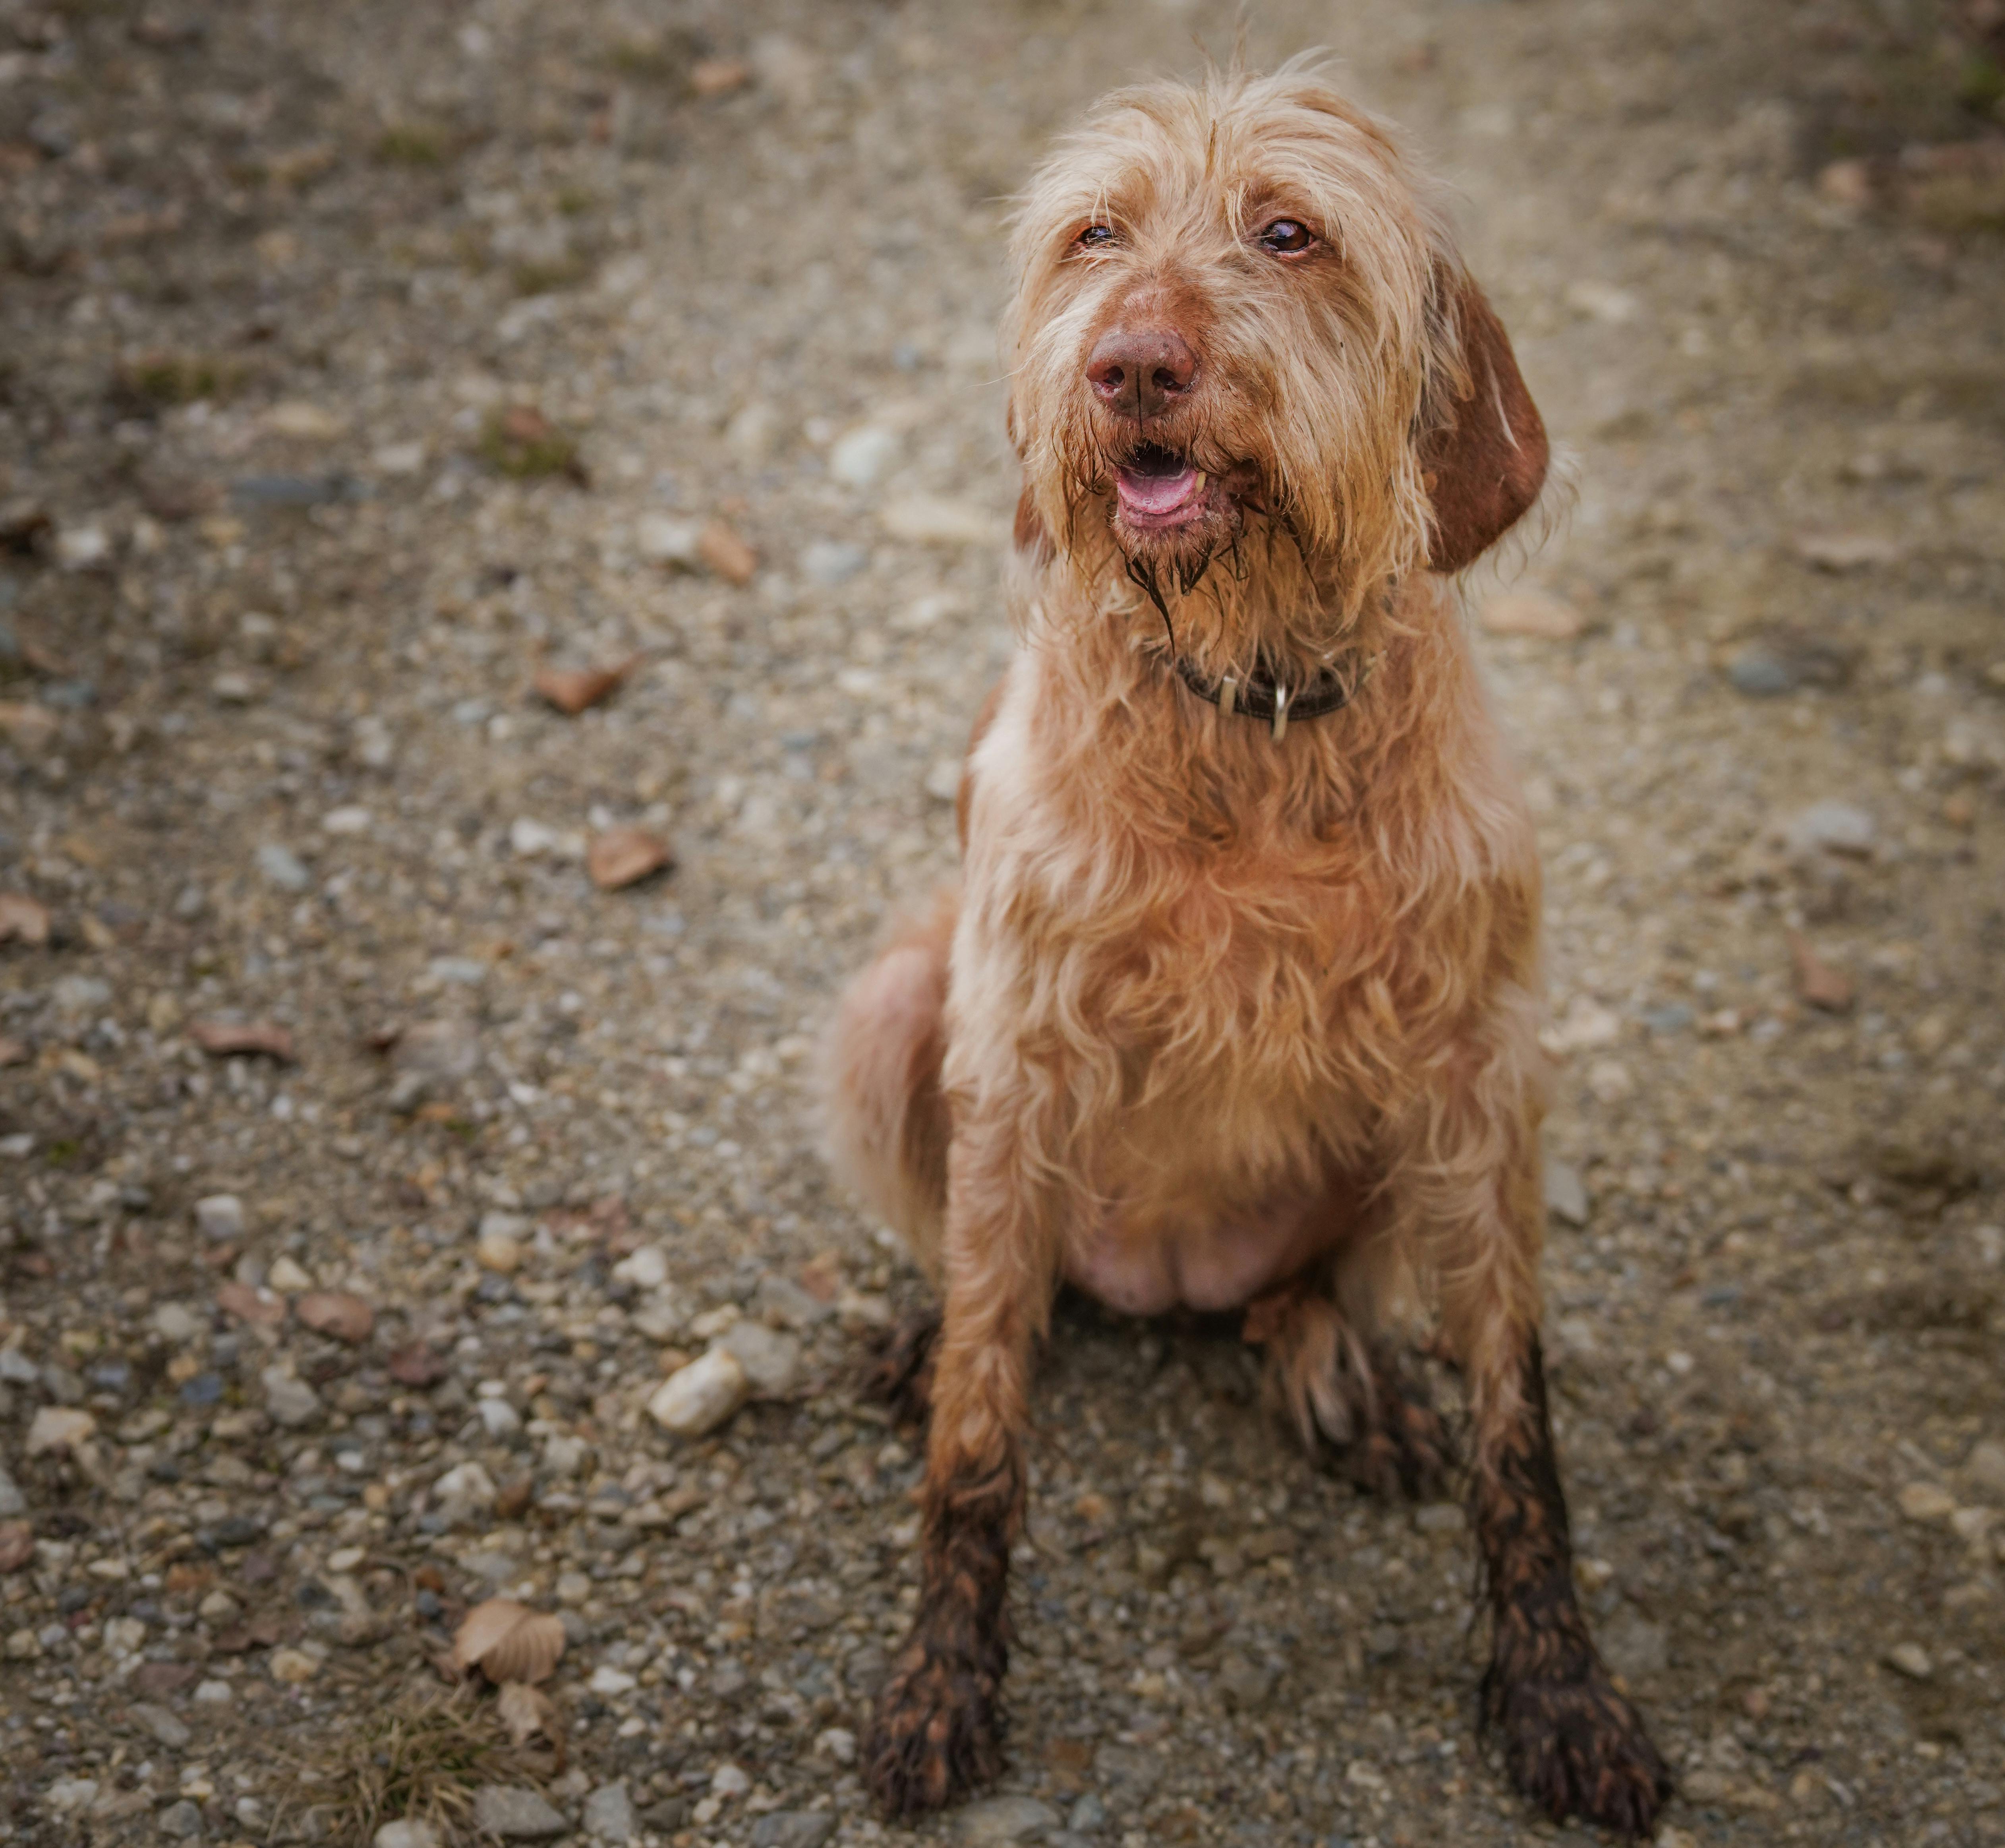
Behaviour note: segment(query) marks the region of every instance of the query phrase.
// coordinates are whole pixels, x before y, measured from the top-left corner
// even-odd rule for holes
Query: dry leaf
[[[598,834],[590,841],[587,855],[587,868],[595,885],[609,891],[621,889],[674,863],[672,851],[665,839],[644,830],[620,827]]]
[[[0,1523],[0,1575],[12,1573],[27,1564],[34,1556],[35,1543],[33,1528],[27,1521],[9,1521]]]
[[[1789,940],[1798,995],[1810,1005],[1830,1013],[1849,1011],[1856,997],[1855,983],[1848,975],[1820,958],[1799,932],[1790,931]]]
[[[555,1615],[535,1612],[512,1599],[491,1598],[470,1609],[456,1632],[449,1661],[453,1670],[462,1675],[477,1667],[491,1683],[539,1682],[548,1678],[564,1651],[567,1639],[561,1620]]]
[[[514,1745],[520,1749],[539,1736],[547,1744],[554,1758],[553,1772],[561,1773],[566,1765],[567,1752],[562,1719],[553,1702],[543,1691],[521,1682],[510,1682],[500,1688],[496,1710]]]
[[[363,1298],[350,1291],[315,1291],[301,1295],[293,1305],[295,1315],[306,1327],[354,1346],[367,1339],[374,1324],[374,1309]]]
[[[292,1035],[287,1028],[272,1022],[238,1023],[198,1020],[189,1024],[188,1035],[203,1051],[216,1056],[255,1055],[268,1056],[283,1063],[294,1063],[296,1056]]]
[[[283,1323],[287,1312],[284,1300],[269,1291],[259,1289],[234,1280],[219,1287],[216,1300],[219,1307],[237,1319],[272,1326]]]
[[[539,666],[531,683],[534,691],[566,715],[576,715],[606,697],[622,684],[639,663],[641,657],[636,655],[616,666],[572,670]]]
[[[41,947],[47,943],[50,931],[50,913],[40,902],[23,894],[0,892],[0,943],[15,940],[32,947]]]
[[[713,519],[706,523],[697,539],[697,556],[712,572],[736,586],[749,583],[757,571],[757,557],[749,545],[722,521]]]

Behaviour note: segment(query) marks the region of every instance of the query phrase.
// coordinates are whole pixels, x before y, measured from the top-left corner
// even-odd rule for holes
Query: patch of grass
[[[517,293],[523,297],[574,288],[586,278],[589,268],[584,258],[574,255],[553,261],[524,262],[512,269],[511,281]]]
[[[2001,103],[2005,103],[2005,66],[1982,51],[1971,52],[1964,60],[1958,75],[1958,100],[1967,108],[1982,115],[1998,115]]]
[[[515,480],[532,480],[563,476],[583,485],[586,479],[575,438],[550,422],[533,407],[521,405],[494,409],[484,423],[478,452],[496,471]]]
[[[228,399],[243,385],[248,370],[241,364],[216,357],[194,353],[155,353],[140,356],[121,365],[114,381],[114,395],[136,409],[159,410],[206,399]]]
[[[437,169],[445,165],[452,152],[451,136],[438,125],[409,121],[387,127],[375,142],[374,157],[383,164],[417,169]]]
[[[634,81],[673,84],[681,83],[695,54],[694,41],[685,34],[669,31],[658,37],[633,37],[615,44],[606,54],[606,64],[616,73]]]
[[[80,1140],[74,1138],[61,1138],[52,1141],[47,1145],[45,1158],[49,1165],[54,1167],[66,1167],[76,1160],[82,1151],[83,1145]]]
[[[297,1765],[286,1808],[320,1818],[320,1840],[337,1844],[367,1844],[384,1823],[405,1819],[429,1823],[448,1842],[470,1838],[474,1790],[484,1783],[541,1784],[538,1762],[507,1743],[492,1708],[463,1686],[448,1695],[414,1694],[369,1707],[353,1726],[328,1734],[320,1756]]]

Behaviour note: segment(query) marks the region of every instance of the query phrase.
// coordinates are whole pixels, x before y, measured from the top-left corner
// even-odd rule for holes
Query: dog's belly
[[[1111,1210],[1076,1231],[1066,1251],[1066,1280],[1118,1312],[1154,1316],[1178,1308],[1212,1312],[1236,1309],[1299,1271],[1347,1237],[1354,1222],[1334,1189],[1320,1193],[1293,1189],[1252,1210],[1224,1207],[1214,1213],[1178,1210],[1166,1213]]]

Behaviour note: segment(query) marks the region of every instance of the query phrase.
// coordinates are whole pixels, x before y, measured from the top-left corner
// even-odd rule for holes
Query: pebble
[[[528,1230],[529,1222],[521,1216],[502,1212],[492,1212],[483,1216],[477,1231],[475,1249],[476,1261],[483,1267],[501,1274],[511,1274],[521,1267],[523,1254],[523,1239]]]
[[[9,1519],[21,1516],[28,1511],[26,1498],[4,1464],[0,1464],[0,1519]]]
[[[813,541],[803,548],[800,559],[801,571],[813,582],[827,588],[840,585],[862,572],[869,563],[869,554],[865,548],[853,543],[824,539]]]
[[[230,1704],[234,1700],[234,1690],[228,1681],[216,1678],[200,1681],[194,1689],[192,1698],[195,1702],[203,1705],[220,1706]]]
[[[304,861],[290,848],[279,843],[265,843],[257,848],[255,859],[259,871],[269,883],[287,892],[300,893],[307,891],[311,883],[311,875]]]
[[[48,1453],[75,1452],[90,1442],[97,1428],[94,1417],[85,1410],[60,1406],[44,1406],[36,1411],[26,1436],[25,1454],[30,1458]]]
[[[1544,1200],[1548,1212],[1564,1223],[1575,1227],[1585,1226],[1589,1217],[1589,1203],[1586,1189],[1578,1172],[1569,1165],[1548,1158],[1544,1167]]]
[[[665,1283],[670,1273],[666,1252],[660,1245],[643,1245],[615,1265],[611,1274],[615,1280],[643,1290],[655,1290]]]
[[[1972,1484],[1977,1488],[2005,1497],[2005,1446],[1989,1439],[1980,1441],[1973,1446],[1964,1465]]]
[[[476,1831],[508,1840],[537,1840],[553,1839],[569,1832],[569,1822],[543,1797],[530,1788],[485,1785],[475,1792],[474,1822]]]
[[[314,1279],[290,1256],[282,1255],[270,1267],[265,1281],[270,1288],[283,1295],[292,1295],[311,1291],[314,1288]]]
[[[648,1414],[672,1435],[698,1438],[720,1428],[743,1407],[750,1396],[751,1385],[743,1366],[732,1353],[720,1345],[668,1378],[647,1402]]]
[[[384,1824],[377,1830],[371,1841],[371,1848],[444,1848],[440,1837],[431,1825],[419,1820],[399,1820]]]
[[[435,1505],[450,1525],[459,1526],[473,1514],[493,1508],[498,1492],[491,1475],[477,1462],[469,1461],[446,1471],[434,1483],[433,1493]]]
[[[703,524],[698,521],[653,514],[642,515],[635,524],[635,546],[642,558],[650,563],[695,571],[701,568],[700,543]]]
[[[358,805],[344,805],[329,810],[323,815],[321,825],[324,831],[336,836],[356,836],[368,833],[372,823],[371,812],[366,807]]]
[[[896,464],[902,451],[903,443],[896,432],[880,427],[865,425],[845,432],[831,448],[828,466],[830,476],[841,483],[860,490],[873,487]]]
[[[1587,1070],[1587,1088],[1597,1101],[1605,1105],[1613,1105],[1629,1098],[1635,1092],[1635,1082],[1627,1066],[1617,1059],[1605,1059],[1595,1061]]]
[[[184,1346],[195,1340],[208,1331],[208,1320],[188,1305],[177,1301],[157,1305],[151,1318],[154,1329],[164,1340],[177,1346]]]
[[[237,1196],[219,1193],[197,1200],[194,1210],[197,1225],[204,1235],[215,1242],[228,1242],[241,1239],[244,1235],[246,1221],[244,1204]]]
[[[743,1320],[722,1336],[717,1345],[736,1359],[755,1393],[767,1398],[782,1397],[792,1390],[800,1375],[802,1351],[799,1339],[755,1321]]]
[[[751,1848],[823,1848],[834,1834],[837,1818],[833,1811],[826,1810],[774,1811],[759,1818],[753,1825],[750,1838]]]
[[[751,1788],[751,1778],[742,1768],[733,1763],[727,1762],[718,1764],[710,1779],[710,1787],[715,1794],[725,1798],[745,1795]]]
[[[271,1650],[268,1660],[268,1671],[273,1681],[283,1684],[300,1684],[312,1679],[319,1671],[321,1665],[318,1659],[300,1649],[283,1646]]]
[[[1872,814],[1856,805],[1836,799],[1823,799],[1811,804],[1789,817],[1781,830],[1781,837],[1792,852],[1802,858],[1822,852],[1859,859],[1871,855],[1877,830]]]
[[[154,1702],[135,1702],[128,1710],[129,1717],[153,1737],[162,1746],[174,1751],[183,1750],[191,1743],[193,1735],[191,1729],[170,1710]]]
[[[1627,1680],[1633,1681],[1664,1672],[1669,1664],[1669,1635],[1665,1626],[1651,1622],[1632,1606],[1624,1605],[1599,1627],[1596,1639],[1608,1665]]]
[[[588,1794],[581,1815],[584,1832],[597,1840],[620,1844],[633,1842],[637,1830],[634,1808],[624,1781],[616,1781],[599,1787]]]
[[[1957,1509],[1955,1497],[1936,1484],[1917,1481],[1904,1486],[1898,1493],[1898,1503],[1905,1518],[1921,1523],[1931,1524],[1947,1521]]]
[[[1730,683],[1736,691],[1748,697],[1764,698],[1785,695],[1794,689],[1797,682],[1783,660],[1759,645],[1748,645],[1735,652],[1727,662],[1726,673]]]
[[[1006,1844],[1024,1840],[1056,1827],[1060,1819],[1056,1811],[1046,1804],[1028,1796],[1005,1794],[966,1804],[957,1818],[957,1839],[974,1848],[988,1848],[988,1845]]]
[[[1920,1681],[1928,1681],[1933,1674],[1933,1665],[1929,1656],[1919,1645],[1912,1641],[1904,1641],[1889,1647],[1884,1659],[1887,1666],[1908,1679]]]
[[[951,545],[997,546],[1007,541],[1010,524],[974,504],[916,493],[887,503],[880,518],[884,530],[893,538],[911,543]]]
[[[266,1368],[260,1376],[265,1395],[266,1410],[276,1422],[288,1428],[300,1428],[314,1421],[321,1415],[321,1401],[311,1386],[279,1366]]]

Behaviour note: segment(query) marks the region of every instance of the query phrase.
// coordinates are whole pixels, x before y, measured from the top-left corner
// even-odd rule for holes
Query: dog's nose
[[[1097,396],[1114,412],[1139,422],[1161,416],[1189,392],[1196,371],[1196,358],[1184,340],[1171,329],[1153,328],[1111,329],[1097,342],[1087,362],[1087,378]]]

